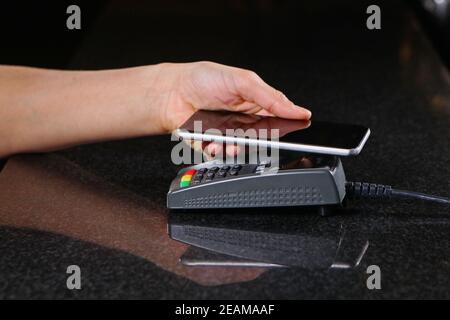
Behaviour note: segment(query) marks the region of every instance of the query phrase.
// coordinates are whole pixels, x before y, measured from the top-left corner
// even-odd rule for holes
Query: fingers
[[[217,155],[222,154],[223,149],[222,144],[213,142],[207,144],[203,151],[206,156],[208,160],[210,160],[214,159]]]
[[[311,112],[305,108],[297,106],[287,98],[284,94],[265,83],[256,73],[246,70],[244,71],[240,70],[235,80],[237,92],[247,101],[253,102],[263,108],[267,114],[290,119],[302,119],[307,120],[311,118]]]
[[[224,145],[223,143],[217,142],[212,142],[207,144],[205,148],[203,150],[208,159],[221,158],[223,157],[223,149],[225,145],[225,154],[228,156],[233,157],[240,153],[241,147],[238,145],[228,144]]]

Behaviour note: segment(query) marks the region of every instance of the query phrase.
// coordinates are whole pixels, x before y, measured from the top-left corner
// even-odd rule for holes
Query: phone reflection
[[[350,231],[338,217],[332,220],[319,216],[316,210],[303,208],[284,208],[281,214],[278,209],[271,208],[208,210],[171,210],[169,217],[169,233],[172,238],[194,246],[181,257],[184,264],[192,266],[262,266],[275,268],[282,267],[293,267],[309,269],[353,268],[358,266],[369,246],[369,242],[366,235]]]
[[[275,117],[246,114],[235,112],[225,112],[197,111],[194,116],[187,121],[182,127],[181,130],[199,133],[209,130],[219,131],[222,135],[227,135],[265,140],[270,140],[274,139],[277,141],[282,137],[290,133],[306,129],[312,124],[309,120],[294,120]],[[235,143],[224,143],[217,141],[208,141],[183,139],[183,141],[195,151],[203,154],[207,160],[219,159],[223,159],[227,156],[232,157],[243,153],[249,155],[249,149],[248,145]]]
[[[359,209],[348,207],[330,216],[321,217],[314,208],[298,207],[238,209],[190,210],[174,210],[170,212],[168,229],[172,238],[192,246],[182,257],[181,261],[188,266],[227,266],[232,267],[249,266],[273,268],[292,268],[321,270],[340,269],[364,270],[369,264],[384,264],[384,270],[395,273],[398,268],[402,269],[404,261],[409,261],[409,265],[420,265],[423,270],[437,270],[440,275],[447,274],[450,257],[448,253],[448,234],[450,219],[438,211],[429,215],[415,214],[411,211],[395,213],[392,206],[390,215],[382,214],[377,206],[372,205]],[[429,259],[424,260],[424,252]]]
[[[307,120],[298,120],[288,119],[270,116],[263,116],[252,114],[247,114],[236,112],[214,111],[206,111],[202,110],[197,112],[180,128],[192,132],[201,133],[207,130],[218,130],[223,135],[227,135],[227,130],[232,130],[232,136],[244,136],[249,134],[249,129],[254,129],[255,138],[270,139],[273,132],[272,130],[277,130],[276,134],[278,138],[295,131],[307,129],[311,125],[311,121]],[[235,131],[238,129],[242,129],[242,131]],[[260,137],[261,132],[264,136]]]
[[[359,154],[370,134],[370,129],[361,125],[329,122],[325,121],[317,121],[285,119],[267,116],[240,114],[236,112],[225,112],[197,111],[179,129],[175,131],[175,135],[185,140],[195,149],[210,154],[224,153],[230,155],[238,154],[245,145],[250,145],[267,148],[281,148],[304,152],[339,155],[346,156]],[[196,144],[191,140],[197,140]]]

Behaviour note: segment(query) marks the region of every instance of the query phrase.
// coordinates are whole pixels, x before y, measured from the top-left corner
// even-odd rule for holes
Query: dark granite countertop
[[[450,298],[450,207],[414,201],[376,202],[354,202],[347,213],[328,217],[320,217],[306,210],[293,208],[282,213],[269,210],[184,215],[170,214],[171,226],[188,225],[210,233],[220,232],[268,242],[257,248],[273,250],[253,252],[263,262],[288,266],[226,267],[190,267],[180,264],[179,258],[192,252],[192,247],[170,239],[167,233],[168,212],[165,207],[166,192],[178,169],[170,160],[171,141],[168,135],[81,146],[48,155],[24,155],[10,158],[0,175],[0,298],[138,298],[173,299],[366,298]],[[310,106],[316,119],[364,124],[372,129],[372,135],[360,156],[343,161],[348,179],[389,184],[405,189],[450,196],[450,77],[408,6],[403,1],[378,1],[382,11],[382,30],[369,31],[365,27],[367,1],[312,2],[288,1],[269,1],[260,6],[255,2],[202,2],[198,4],[165,6],[162,1],[156,6],[134,3],[128,7],[112,1],[72,59],[71,68],[94,69],[111,68],[171,61],[211,60],[255,70],[268,82],[282,90],[297,103]],[[82,272],[82,290],[68,290],[66,268],[73,264],[79,265]],[[367,290],[367,268],[372,264],[381,268],[381,290]],[[329,267],[336,260],[354,262],[351,268]],[[304,251],[297,249],[307,243]]]

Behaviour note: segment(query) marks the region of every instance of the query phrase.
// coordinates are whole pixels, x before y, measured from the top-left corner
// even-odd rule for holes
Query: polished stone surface
[[[216,230],[231,239],[243,238],[243,242],[220,251],[231,261],[239,261],[243,258],[286,267],[191,267],[182,265],[178,259],[188,253],[188,245],[170,239],[166,230],[169,215],[165,208],[165,194],[178,169],[170,160],[171,141],[168,135],[82,146],[50,155],[21,156],[10,159],[0,175],[0,298],[247,298],[450,298],[449,207],[413,201],[377,202],[353,202],[346,213],[324,218],[305,210],[293,209],[288,212],[258,210],[247,212],[192,214],[188,216],[170,215],[172,225],[192,226],[213,237]],[[450,196],[450,77],[408,7],[402,1],[379,1],[382,8],[382,30],[370,31],[365,28],[367,1],[299,3],[295,1],[267,2],[262,6],[229,2],[188,6],[181,3],[165,9],[163,4],[144,7],[120,6],[118,1],[111,3],[73,58],[71,68],[108,68],[171,61],[212,60],[255,70],[268,82],[282,90],[297,103],[310,106],[315,119],[357,123],[371,127],[372,135],[360,156],[343,161],[348,179],[390,184],[399,188]],[[66,267],[75,263],[82,268],[83,290],[71,291],[66,288]],[[382,271],[381,290],[368,290],[366,268],[377,264]],[[329,263],[355,262],[351,268],[337,268]],[[198,260],[225,259],[203,253]]]

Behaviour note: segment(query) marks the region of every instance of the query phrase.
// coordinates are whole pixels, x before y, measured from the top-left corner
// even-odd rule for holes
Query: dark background
[[[22,65],[51,68],[66,69],[71,58],[82,40],[89,31],[107,1],[45,1],[10,1],[2,5],[0,12],[0,34],[2,39],[0,57],[0,63],[5,64]],[[82,11],[82,30],[67,30],[66,25],[66,20],[69,15],[65,11],[70,4],[76,4],[80,6]]]
[[[82,30],[66,30],[66,11],[69,1],[16,2],[2,5],[0,21],[1,42],[0,63],[71,69],[92,69],[115,68],[169,61],[177,62],[207,60],[253,69],[269,83],[282,90],[294,101],[311,107],[315,119],[362,124],[372,128],[372,135],[360,156],[343,160],[348,179],[391,184],[401,188],[449,196],[450,115],[448,73],[444,72],[443,61],[448,61],[444,24],[438,22],[416,2],[395,0],[375,1],[356,0],[332,1],[164,1],[77,1],[82,10]],[[1,297],[12,298],[130,298],[360,298],[450,298],[448,245],[450,234],[447,221],[448,207],[406,201],[389,203],[368,202],[357,204],[358,214],[346,216],[346,222],[364,233],[374,233],[369,251],[358,270],[339,271],[286,269],[269,271],[254,281],[220,286],[206,287],[162,269],[148,261],[134,255],[54,233],[4,226],[0,228],[0,267]],[[170,140],[164,136],[79,146],[59,153],[100,178],[145,198],[164,213],[166,190],[179,168],[170,162]],[[89,276],[85,291],[69,293],[61,284],[65,278],[64,267],[66,261],[76,261],[86,266]],[[365,266],[378,263],[386,271],[382,291],[372,292],[365,287]],[[370,31],[365,28],[367,5],[380,4],[382,12],[382,30]],[[313,218],[309,225],[320,233],[320,224]]]
[[[341,1],[321,1],[317,4],[312,1],[298,1],[294,3],[284,0],[275,1],[259,0],[237,0],[195,1],[189,2],[173,0],[164,1],[160,0],[140,1],[134,0],[125,2],[109,0],[81,1],[53,1],[49,0],[37,1],[19,1],[4,2],[0,11],[0,32],[1,40],[0,63],[66,69],[77,48],[83,40],[92,30],[97,20],[109,5],[119,13],[121,8],[128,8],[131,14],[116,21],[114,28],[128,30],[127,25],[133,24],[133,17],[148,14],[149,18],[164,19],[164,29],[152,30],[162,36],[166,36],[168,31],[174,31],[188,27],[185,23],[197,25],[196,31],[206,34],[213,32],[207,25],[213,21],[209,21],[208,16],[213,17],[219,14],[231,18],[223,20],[223,33],[216,35],[216,42],[226,41],[230,35],[226,31],[250,32],[259,25],[264,24],[264,11],[268,17],[270,13],[288,5],[293,11],[305,9],[314,15],[314,10],[329,8],[327,16],[320,16],[321,24],[329,25],[338,18],[336,9]],[[448,40],[450,36],[450,8],[443,12],[436,13],[436,5],[431,1],[412,0],[402,2],[407,6],[412,8],[416,13],[435,46],[448,66],[450,62],[450,45]],[[82,30],[67,30],[66,25],[66,8],[72,4],[80,5],[82,13]],[[362,10],[371,4],[386,4],[382,1],[355,0],[353,6],[354,10]],[[248,22],[245,29],[233,30],[239,20],[233,20],[232,14],[237,14]],[[203,20],[185,20],[182,16],[203,17]],[[136,4],[141,8],[147,8],[145,12],[132,11]],[[105,36],[113,34],[113,30],[104,30]],[[183,56],[182,59],[187,60],[191,57]],[[172,50],[175,44],[165,50]],[[316,36],[312,27],[311,35]],[[347,12],[353,9],[346,7]]]

